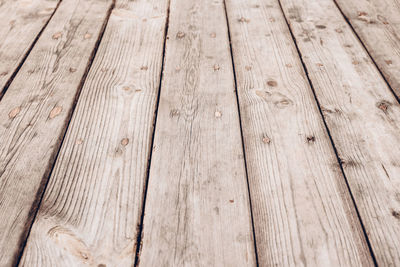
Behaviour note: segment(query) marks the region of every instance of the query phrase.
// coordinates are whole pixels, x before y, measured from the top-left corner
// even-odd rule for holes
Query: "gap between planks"
[[[144,191],[143,195],[143,199],[141,207],[141,214],[136,245],[135,258],[134,263],[134,267],[139,266],[140,260],[140,252],[142,245],[143,225],[145,213],[145,207],[148,187],[149,177],[150,173],[151,161],[155,136],[157,118],[162,84],[165,59],[166,38],[168,33],[169,18],[170,12],[170,6],[171,0],[168,0],[167,6],[166,19],[164,33],[164,38],[162,55],[162,59],[160,75],[160,79],[158,88],[158,92],[156,101],[155,114],[153,120],[153,126],[154,124],[150,145],[150,151],[148,160]]]
[[[257,245],[255,230],[253,205],[252,204],[252,198],[250,192],[250,188],[248,171],[247,162],[246,152],[245,148],[243,131],[241,111],[240,110],[240,103],[239,99],[236,72],[233,54],[232,45],[231,34],[228,14],[226,4],[226,0],[223,0],[224,13],[226,18],[227,30],[231,60],[233,72],[235,91],[237,107],[237,110],[239,118],[240,133],[242,146],[243,154],[245,165],[245,172],[246,176],[247,188],[249,200],[250,211],[253,236],[256,266],[259,266],[259,261]]]

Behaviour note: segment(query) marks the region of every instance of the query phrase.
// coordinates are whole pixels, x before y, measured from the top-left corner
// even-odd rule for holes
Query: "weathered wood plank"
[[[252,266],[256,264],[246,177],[243,155],[233,73],[223,4],[222,0],[189,1],[185,0],[171,0],[170,19],[166,48],[166,56],[151,164],[143,228],[143,245],[140,257],[140,265],[145,266]]]
[[[68,122],[82,78],[85,73],[97,40],[109,13],[112,1],[84,0],[65,0],[61,4],[10,86],[0,103],[0,218],[0,266],[10,266],[20,252],[20,246],[24,241],[34,215],[36,206],[46,182]]]
[[[4,88],[13,74],[26,56],[34,42],[37,36],[46,24],[53,13],[59,1],[57,0],[1,0],[0,3],[0,85],[0,98]]]
[[[111,15],[93,64],[84,85],[52,175],[26,246],[22,262],[24,266],[133,266],[135,258],[138,225],[140,224],[143,200],[144,187],[147,176],[148,161],[153,131],[154,116],[160,80],[163,46],[168,4],[168,0],[156,0],[150,1],[140,0],[127,3],[119,0]]]
[[[347,18],[373,58],[377,65],[395,93],[400,99],[400,2],[397,0],[360,0],[356,1],[336,0],[340,8]]]
[[[372,260],[358,219],[328,135],[287,25],[278,2],[274,0],[226,0],[232,43],[233,56],[236,74],[250,189],[254,218],[254,224],[260,266],[362,266],[372,265]]]
[[[400,106],[368,55],[332,0],[281,0],[286,15],[288,19],[302,55],[335,145],[368,236],[378,263],[384,266],[400,265],[400,184],[400,130]]]

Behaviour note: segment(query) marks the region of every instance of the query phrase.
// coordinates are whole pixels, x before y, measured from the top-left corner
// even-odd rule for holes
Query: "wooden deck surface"
[[[4,0],[0,0],[0,196],[0,266],[380,266],[400,266],[400,0]]]

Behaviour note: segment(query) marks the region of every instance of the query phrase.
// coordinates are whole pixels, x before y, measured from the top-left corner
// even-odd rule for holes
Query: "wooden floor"
[[[49,0],[0,0],[0,266],[325,266],[400,266],[400,0]]]

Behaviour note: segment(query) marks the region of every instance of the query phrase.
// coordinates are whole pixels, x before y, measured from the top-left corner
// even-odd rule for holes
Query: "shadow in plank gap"
[[[60,5],[5,94],[0,104],[0,219],[0,264],[6,266],[13,265],[17,262],[29,230],[50,171],[62,139],[74,105],[75,99],[80,89],[82,78],[86,73],[88,65],[112,5],[112,1],[94,1],[64,0]]]

